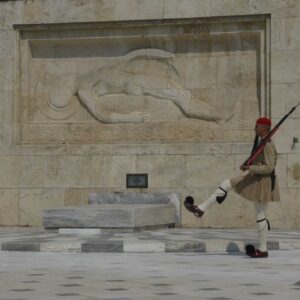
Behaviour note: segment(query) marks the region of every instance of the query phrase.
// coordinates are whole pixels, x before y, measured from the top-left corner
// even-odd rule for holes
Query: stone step
[[[114,204],[89,205],[83,206],[44,210],[43,222],[44,228],[50,229],[63,228],[105,228],[134,229],[151,227],[161,225],[168,227],[176,223],[176,209],[174,204],[171,203],[167,204],[139,204],[135,205],[121,204],[116,205]]]

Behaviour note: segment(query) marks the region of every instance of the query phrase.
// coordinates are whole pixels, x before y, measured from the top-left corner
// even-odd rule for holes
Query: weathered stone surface
[[[300,187],[300,158],[298,154],[293,154],[295,155],[290,154],[287,158],[287,162],[288,178],[288,187]]]
[[[164,2],[160,0],[153,0],[150,2],[146,0],[116,0],[116,15],[118,20],[139,19],[157,19],[162,18],[163,14],[163,8]]]
[[[181,241],[175,241],[177,242],[168,241],[165,246],[165,252],[206,252],[206,247],[205,242],[201,242]]]
[[[143,172],[149,175],[149,192],[175,192],[181,194],[181,199],[190,194],[194,195],[198,205],[225,178],[240,174],[239,165],[248,156],[254,136],[253,125],[259,115],[269,115],[275,125],[291,107],[299,102],[300,84],[300,41],[298,32],[300,28],[300,2],[295,0],[154,0],[39,0],[28,1],[0,1],[0,201],[3,205],[0,215],[0,225],[24,225],[41,226],[41,211],[46,208],[87,204],[89,193],[126,191],[126,174]],[[298,207],[297,161],[300,150],[299,142],[293,145],[293,138],[299,138],[299,107],[274,136],[279,156],[277,172],[285,203],[275,204],[270,210],[270,219],[274,218],[276,226],[299,226],[295,212]],[[192,227],[227,226],[251,226],[250,221],[240,216],[245,204],[236,203],[238,208],[231,219],[220,218],[218,206],[206,213],[206,218],[196,219],[182,207],[182,214],[177,213],[183,225]],[[84,84],[92,82],[95,90],[93,103],[80,99],[79,92]],[[129,71],[128,76],[111,76],[115,70]],[[279,212],[282,208],[293,217],[289,219]],[[211,118],[215,109],[220,120]],[[209,118],[200,115],[204,110],[209,112]],[[100,118],[96,119],[92,112],[100,113]],[[111,86],[105,86],[105,80],[110,82]],[[234,204],[239,201],[232,195]]]
[[[5,59],[7,60],[0,59],[0,91],[7,91],[11,89],[12,89],[13,64],[12,60]]]
[[[154,188],[175,188],[182,185],[183,181],[185,177],[185,157],[180,155],[165,156],[159,155],[150,156],[146,155],[142,157],[139,157],[138,161],[137,166],[138,173],[148,173],[148,183],[149,187]]]
[[[125,192],[113,193],[101,192],[99,193],[93,193],[89,194],[89,204],[166,204],[171,203],[174,198],[179,201],[179,195],[168,193],[132,193]]]
[[[15,226],[19,225],[18,215],[19,207],[19,191],[16,189],[0,189],[1,208],[0,211],[0,221],[3,226]]]
[[[0,187],[41,187],[43,184],[43,161],[42,157],[34,156],[0,156],[0,163],[2,167],[2,172],[0,172]]]
[[[203,17],[210,16],[211,14],[211,0],[204,0],[200,1],[196,0],[164,0],[164,17],[167,18],[180,18]]]
[[[186,165],[187,174],[186,175],[186,183],[188,187],[213,187],[218,186],[223,179],[231,177],[230,174],[234,174],[235,166],[235,160],[231,155],[217,154],[215,155],[191,155],[187,158]]]
[[[59,209],[46,210],[43,218],[43,223],[45,228],[57,228],[61,227],[66,228],[70,227],[81,228],[130,228],[141,227],[164,224],[165,225],[175,223],[175,206],[172,204],[150,205],[137,205],[133,206],[125,205],[116,205],[104,204],[102,205],[89,205],[87,206]]]
[[[123,252],[123,241],[110,241],[108,242],[103,241],[99,242],[86,242],[81,245],[81,252]]]
[[[27,226],[42,227],[42,220],[43,210],[46,209],[63,207],[65,206],[64,202],[65,194],[63,189],[21,189],[19,193],[19,226]]]

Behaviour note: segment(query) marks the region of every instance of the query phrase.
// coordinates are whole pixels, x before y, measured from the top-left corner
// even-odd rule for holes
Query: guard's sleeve
[[[249,166],[249,173],[252,174],[259,174],[264,175],[271,174],[275,167],[276,163],[276,158],[277,156],[276,149],[273,143],[271,141],[269,144],[268,142],[264,148],[263,154],[264,156],[263,162],[262,164],[254,165]]]

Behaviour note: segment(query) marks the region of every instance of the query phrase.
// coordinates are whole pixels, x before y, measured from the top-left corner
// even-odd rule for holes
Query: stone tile
[[[17,243],[13,243],[13,242],[11,243],[3,243],[1,246],[1,250],[8,251],[22,251],[39,252],[40,250],[40,244],[28,244],[25,242]]]
[[[134,252],[132,253],[139,252],[165,252],[165,244],[161,242],[152,240],[142,241],[136,240],[138,241],[130,241],[124,240],[124,244],[123,246],[124,250],[122,251],[127,252]]]
[[[142,19],[158,19],[162,18],[163,14],[163,8],[164,2],[160,0],[153,0],[150,2],[146,0],[116,0],[116,18],[119,20]]]
[[[83,243],[81,246],[81,252],[123,252],[123,241],[112,241],[110,242],[87,243]]]
[[[12,29],[13,24],[21,24],[22,22],[22,17],[23,1],[2,1],[1,5],[0,16],[0,29]]]
[[[137,160],[136,156],[132,155],[133,156],[125,155],[118,156],[93,156],[92,158],[91,183],[92,186],[101,187],[119,187],[126,188],[126,173],[137,173],[137,167],[136,169]]]
[[[42,1],[28,1],[24,2],[23,15],[23,22],[26,24],[31,23],[48,23],[63,22],[67,22],[68,18],[68,9],[67,2],[59,0],[46,0]]]
[[[0,49],[0,59],[14,58],[13,57],[15,48],[15,44],[14,33],[12,30],[1,30],[0,28],[0,42],[1,40]]]
[[[12,90],[13,86],[12,84],[13,82],[13,61],[8,59],[0,59],[0,91],[7,91]]]
[[[168,252],[206,252],[206,244],[205,242],[201,242],[195,241],[194,242],[190,241],[182,241],[178,240],[176,241],[166,241],[165,247],[165,251]]]
[[[287,87],[286,101],[287,101],[285,114],[286,113],[293,107],[299,103],[299,99],[300,87],[298,83],[294,84],[288,84]],[[291,118],[299,118],[300,116],[300,111],[299,106],[293,113],[290,117]]]
[[[287,161],[288,179],[288,187],[294,187],[292,188],[298,187],[299,189],[300,185],[300,159],[298,154],[291,154],[287,156]]]
[[[19,190],[17,189],[0,189],[0,201],[1,205],[0,214],[1,225],[4,226],[15,226],[19,225],[18,215],[19,205]]]
[[[289,108],[287,104],[287,95],[288,85],[284,84],[273,84],[271,85],[272,91],[271,89],[272,101],[272,110],[271,115],[272,113],[272,118],[282,118],[287,112]]]
[[[285,18],[296,17],[300,15],[300,3],[296,0],[289,1],[273,0],[267,0],[263,1],[257,0],[253,0],[252,5],[253,9],[258,13],[271,13],[273,19],[274,18]]]
[[[19,207],[20,211],[19,216],[19,224],[24,226],[25,225],[41,227],[42,223],[43,210],[53,208],[64,207],[64,189],[20,189]]]
[[[212,0],[212,3],[211,14],[215,16],[234,15],[244,15],[251,14],[251,7],[248,0]]]
[[[272,65],[271,74],[273,83],[297,83],[300,79],[300,67],[299,69],[300,61],[300,51],[276,51],[271,54]]]
[[[186,187],[215,187],[219,185],[224,179],[231,176],[228,174],[233,174],[235,169],[235,158],[231,155],[218,154],[214,155],[191,155],[186,158],[186,167],[187,171]],[[222,168],[218,167],[222,165]]]
[[[198,17],[211,16],[211,0],[205,0],[201,1],[195,0],[164,0],[164,12],[163,14],[164,18],[185,18]]]
[[[110,21],[116,19],[116,8],[115,10],[116,1],[106,0],[89,0],[73,1],[67,0],[68,8],[68,18],[69,22],[81,22],[94,21],[92,22],[99,21]]]
[[[92,165],[92,159],[88,156],[56,156],[54,160],[53,157],[49,156],[44,158],[44,181],[45,187],[78,187],[90,187],[91,178],[96,174],[91,173]],[[72,176],[69,175],[72,174]]]
[[[137,169],[138,173],[148,173],[148,183],[150,188],[169,188],[181,186],[184,186],[185,170],[185,157],[182,155],[173,155],[169,156],[157,155],[149,156],[151,155],[145,155],[141,156],[138,156]]]

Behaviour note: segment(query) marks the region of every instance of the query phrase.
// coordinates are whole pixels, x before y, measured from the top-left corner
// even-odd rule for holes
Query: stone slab
[[[105,204],[101,205],[93,205],[45,210],[43,220],[44,228],[94,228],[131,228],[165,224],[168,225],[175,223],[175,206],[172,204],[148,205],[124,205]]]
[[[109,242],[87,242],[82,244],[81,247],[81,252],[123,252],[123,241],[111,241]]]
[[[176,219],[175,223],[179,224],[181,219],[180,206],[180,198],[181,198],[179,193],[172,192],[150,192],[146,193],[134,192],[100,192],[96,193],[89,193],[89,199],[88,203],[91,204],[135,204],[133,205],[140,204],[165,204],[174,203],[176,210]]]
[[[257,247],[257,234],[256,230],[233,229],[229,230],[187,229],[176,228],[172,229],[164,229],[157,231],[145,231],[138,233],[104,233],[94,236],[83,236],[61,235],[53,230],[42,232],[30,232],[22,230],[17,232],[13,230],[9,232],[3,229],[0,232],[0,242],[4,251],[65,252],[129,252],[134,253],[157,252],[189,253],[193,252],[214,254],[219,253],[225,253],[234,255],[244,253],[244,247],[248,244],[252,244]],[[279,231],[273,230],[269,233],[268,250],[287,250],[300,249],[300,238],[299,231]]]
[[[94,235],[101,234],[101,229],[93,228],[59,228],[58,231],[59,234],[68,235],[85,235],[83,236],[90,235]]]

